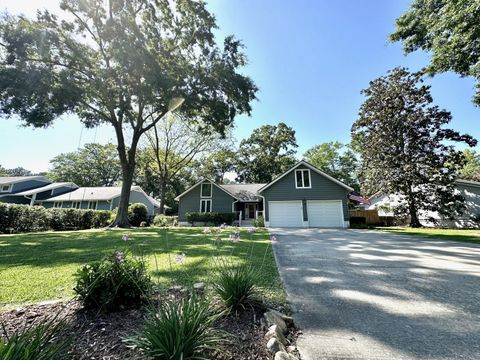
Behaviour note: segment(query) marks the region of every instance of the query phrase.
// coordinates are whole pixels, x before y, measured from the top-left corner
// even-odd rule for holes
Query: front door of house
[[[255,213],[257,205],[255,204],[246,204],[246,211],[247,219],[254,219],[255,217]]]

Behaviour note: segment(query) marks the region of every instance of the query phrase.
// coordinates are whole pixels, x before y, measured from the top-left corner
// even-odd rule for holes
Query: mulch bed
[[[5,336],[4,330],[9,335],[27,325],[35,324],[43,319],[59,314],[59,318],[68,317],[70,325],[66,331],[74,338],[72,353],[72,359],[87,360],[111,360],[131,358],[138,358],[133,350],[128,348],[122,340],[126,336],[132,334],[141,327],[146,312],[144,308],[133,309],[107,314],[84,310],[76,300],[66,302],[54,302],[32,305],[21,308],[0,313],[0,336]],[[235,359],[246,360],[269,359],[264,336],[266,331],[262,319],[266,308],[260,305],[250,307],[232,314],[222,319],[217,326],[232,335],[222,352],[209,354],[212,358],[226,360]],[[295,333],[288,336],[295,337]]]

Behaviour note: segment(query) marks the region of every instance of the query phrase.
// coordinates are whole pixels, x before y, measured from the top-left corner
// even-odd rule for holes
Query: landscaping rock
[[[286,333],[287,331],[287,326],[285,322],[278,312],[276,311],[268,310],[264,315],[266,321],[268,326],[277,325],[279,329],[280,329],[282,333]]]
[[[265,334],[265,338],[268,340],[272,339],[270,338],[275,338],[279,341],[284,345],[288,344],[287,343],[287,341],[281,330],[279,329],[277,325],[271,325],[267,333]]]
[[[292,352],[296,351],[297,350],[296,346],[291,345],[287,347],[287,352],[291,353]]]
[[[201,282],[197,283],[196,282],[193,286],[196,291],[201,292],[205,289],[205,283]]]
[[[283,351],[278,351],[280,352],[276,352],[275,355],[274,360],[298,360],[296,356],[293,355]]]
[[[267,343],[267,349],[270,353],[275,354],[278,352],[284,352],[286,351],[284,346],[280,341],[275,338],[271,338]]]
[[[284,320],[288,327],[293,327],[294,324],[293,317],[286,315],[278,311],[273,309],[269,309],[270,312],[274,313],[280,317]]]

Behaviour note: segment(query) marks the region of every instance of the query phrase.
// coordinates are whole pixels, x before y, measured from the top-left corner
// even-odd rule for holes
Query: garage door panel
[[[303,218],[302,201],[280,201],[278,202],[269,202],[269,219],[271,227],[303,227]]]
[[[307,210],[308,214],[309,226],[314,227],[343,227],[343,207],[341,201],[322,201],[307,201]]]

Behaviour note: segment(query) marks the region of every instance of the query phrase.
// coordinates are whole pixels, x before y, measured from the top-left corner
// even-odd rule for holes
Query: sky
[[[394,22],[408,7],[410,0],[302,0],[290,1],[268,0],[208,0],[208,9],[215,15],[219,29],[216,33],[219,41],[231,33],[244,42],[249,63],[242,71],[253,79],[259,88],[258,101],[254,102],[251,116],[238,116],[233,134],[238,141],[249,136],[254,129],[262,125],[283,122],[295,129],[298,146],[298,157],[315,144],[330,141],[350,142],[350,126],[356,120],[359,108],[364,99],[360,92],[371,81],[399,65],[418,71],[429,63],[429,55],[422,52],[404,55],[400,43],[388,43],[388,36],[394,29]],[[9,168],[21,166],[36,172],[47,171],[52,158],[61,153],[74,151],[83,144],[91,142],[116,142],[113,131],[108,124],[92,130],[85,130],[74,116],[64,116],[48,129],[22,128],[16,119],[0,119],[0,165]],[[435,104],[450,111],[453,117],[450,127],[480,139],[479,109],[470,102],[474,92],[474,81],[470,78],[460,78],[457,74],[447,73],[428,79]],[[29,1],[25,0],[0,0],[0,10],[33,15],[38,7],[58,10],[58,0]]]

